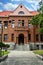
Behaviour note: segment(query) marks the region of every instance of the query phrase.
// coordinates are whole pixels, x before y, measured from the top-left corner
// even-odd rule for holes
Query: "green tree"
[[[43,3],[39,10],[40,13],[43,14]]]
[[[39,33],[42,34],[43,34],[43,1],[42,0],[39,2],[40,8],[39,9],[40,15],[39,22],[40,20],[39,24],[42,26],[39,28]]]
[[[42,14],[43,14],[43,1],[42,0],[39,2],[39,6],[40,6],[38,11]]]
[[[39,26],[40,24],[39,33],[42,34],[43,34],[43,15],[41,14],[40,13],[39,20]]]
[[[43,3],[42,3],[39,9],[39,14],[33,17],[31,21],[31,22],[34,27],[34,44],[35,42],[35,29],[38,24],[39,26],[39,30],[38,30],[40,34],[43,34]]]

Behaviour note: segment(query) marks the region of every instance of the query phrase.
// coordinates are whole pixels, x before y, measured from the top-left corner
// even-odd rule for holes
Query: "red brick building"
[[[37,11],[30,11],[23,4],[20,4],[14,11],[3,11],[3,12],[0,12],[0,41],[5,42],[5,43],[16,43],[16,44],[21,44],[22,43],[22,44],[29,44],[29,43],[33,45],[34,44],[34,28],[33,25],[30,23],[30,20],[32,19],[33,16],[35,16],[35,15],[40,14]],[[36,42],[36,46],[39,48],[39,46],[40,46],[40,49],[41,47],[43,48],[43,35],[41,34],[41,35],[38,33],[38,28],[35,29],[35,42]],[[40,46],[41,45],[41,46]]]

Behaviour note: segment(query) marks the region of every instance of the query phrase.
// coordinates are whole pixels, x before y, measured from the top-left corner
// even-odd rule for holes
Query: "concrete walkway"
[[[36,55],[31,51],[11,51],[11,52],[8,56],[8,58],[4,61],[0,63],[0,65],[43,65],[43,61],[42,61],[36,57]]]

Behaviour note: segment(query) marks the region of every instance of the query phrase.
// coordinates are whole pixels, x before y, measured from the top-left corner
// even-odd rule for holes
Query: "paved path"
[[[43,65],[43,61],[42,61],[36,57],[36,55],[31,51],[11,51],[11,52],[8,56],[8,58],[4,61],[0,63],[0,65]]]

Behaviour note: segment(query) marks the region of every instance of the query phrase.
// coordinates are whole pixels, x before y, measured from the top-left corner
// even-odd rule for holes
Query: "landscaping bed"
[[[33,51],[36,55],[36,56],[43,60],[43,50],[35,50]]]
[[[6,59],[8,56],[9,51],[0,51],[0,62]]]
[[[34,50],[33,52],[36,54],[38,54],[42,56],[43,56],[43,50]]]

